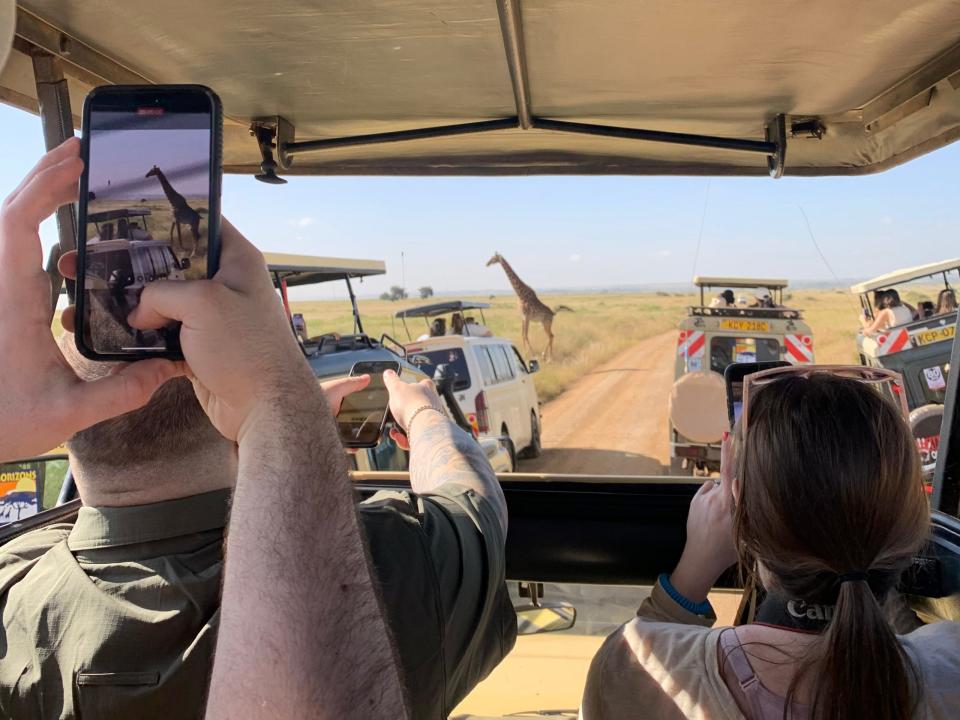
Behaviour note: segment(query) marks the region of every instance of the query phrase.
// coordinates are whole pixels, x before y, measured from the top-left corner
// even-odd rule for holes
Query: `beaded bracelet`
[[[433,410],[442,414],[442,411],[433,405],[427,404],[415,409],[406,422],[405,432],[409,434],[414,419],[422,412],[426,410]]]

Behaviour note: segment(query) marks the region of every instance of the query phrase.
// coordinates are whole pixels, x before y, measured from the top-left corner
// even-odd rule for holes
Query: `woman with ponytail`
[[[743,413],[733,437],[724,439],[721,476],[704,484],[690,504],[686,547],[674,572],[662,575],[634,619],[608,638],[591,665],[581,709],[584,720],[624,720],[628,718],[712,718],[760,720],[943,719],[960,717],[960,623],[941,622],[898,635],[891,621],[900,599],[895,586],[928,537],[929,513],[914,442],[897,402],[896,379],[883,371],[852,367],[776,369],[746,377]],[[706,595],[723,572],[738,560],[762,589],[763,598],[750,623],[733,628],[712,628],[715,617]]]

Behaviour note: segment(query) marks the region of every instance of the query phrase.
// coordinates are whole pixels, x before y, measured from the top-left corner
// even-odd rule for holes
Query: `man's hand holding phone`
[[[0,356],[3,360],[0,381],[0,461],[34,456],[54,448],[81,429],[144,405],[161,384],[183,372],[180,364],[158,359],[118,367],[115,373],[95,382],[83,382],[67,363],[56,343],[51,328],[50,281],[43,269],[43,255],[38,225],[64,203],[75,201],[82,167],[77,139],[70,139],[45,155],[4,202],[0,214],[0,314]]]
[[[410,450],[409,437],[409,423],[415,413],[422,408],[427,407],[435,408],[442,413],[442,404],[433,382],[427,378],[416,383],[407,383],[401,380],[395,372],[388,371],[383,374],[384,383],[389,394],[389,405],[390,411],[396,422],[396,426],[390,429],[390,437],[404,450]]]

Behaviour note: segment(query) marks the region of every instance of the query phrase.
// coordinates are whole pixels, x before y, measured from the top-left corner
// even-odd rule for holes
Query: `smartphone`
[[[400,373],[400,363],[393,361],[362,361],[354,364],[349,376],[369,374],[371,379],[367,387],[344,398],[336,418],[339,435],[345,448],[372,448],[379,445],[389,413],[389,398],[382,376],[387,369]]]
[[[789,362],[781,361],[765,361],[749,363],[732,363],[725,368],[724,375],[726,390],[728,418],[732,429],[742,413],[743,386],[743,378],[748,375],[773,368],[789,366]]]
[[[218,267],[222,138],[222,113],[219,99],[209,88],[195,85],[105,86],[96,88],[87,96],[83,110],[81,153],[84,164],[78,204],[78,256],[76,342],[80,353],[94,360],[133,360],[156,357],[181,359],[178,324],[150,331],[131,328],[126,320],[147,284],[161,280],[199,279],[213,276]]]

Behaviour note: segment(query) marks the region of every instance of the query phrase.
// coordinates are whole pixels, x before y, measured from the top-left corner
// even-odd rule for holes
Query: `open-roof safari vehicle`
[[[401,377],[412,382],[429,377],[435,380],[454,418],[459,420],[467,429],[470,425],[454,397],[456,378],[431,372],[428,376],[418,362],[412,362],[402,344],[386,335],[375,339],[365,333],[352,281],[386,273],[383,261],[320,257],[279,253],[265,253],[265,258],[294,333],[298,335],[305,355],[319,381],[347,376],[355,363],[363,361],[398,361],[401,366]],[[328,282],[344,282],[351,306],[353,328],[322,328],[320,333],[312,335],[304,317],[292,312],[288,294],[289,288]],[[408,455],[386,436],[377,448],[350,454],[355,470],[405,471],[408,466]],[[480,442],[492,464],[499,472],[512,470],[512,458],[508,447],[497,438],[480,438]]]
[[[919,297],[912,321],[890,327],[873,334],[858,333],[857,346],[860,362],[865,365],[887,368],[902,373],[910,415],[910,423],[917,441],[926,472],[932,476],[938,453],[941,426],[957,320],[957,308],[938,313],[937,296],[944,290],[955,294],[956,281],[960,278],[960,258],[895,271],[852,286],[851,292],[859,295],[864,314],[872,320],[877,311],[873,295],[879,291],[894,289],[904,296],[910,288]]]
[[[670,396],[669,425],[671,470],[675,474],[707,473],[719,470],[721,434],[728,428],[723,372],[729,364],[740,362],[784,361],[794,364],[810,364],[814,362],[812,332],[803,320],[801,311],[782,304],[788,280],[772,279],[697,276],[693,282],[699,293],[699,305],[690,306],[680,323],[675,360],[674,385]]]
[[[487,0],[308,3],[292,0],[171,3],[140,0],[26,0],[18,5],[15,48],[0,78],[0,98],[30,112],[40,111],[47,146],[56,145],[77,126],[82,97],[101,83],[198,82],[216,89],[226,112],[224,170],[274,181],[283,175],[591,175],[854,176],[886,170],[960,139],[960,4],[949,0],[838,3],[831,0],[668,3]],[[511,580],[649,587],[681,554],[688,505],[699,484],[671,477],[517,476],[502,477],[510,514],[506,567]],[[631,617],[642,594],[636,590],[625,604],[579,602],[576,634],[592,627],[593,638],[557,634],[522,637],[513,653],[457,712],[496,715],[543,708],[576,708],[589,659],[606,629]],[[933,530],[923,575],[909,576],[903,591],[925,620],[960,619],[960,411],[956,373],[947,376],[942,439],[931,501]],[[74,501],[9,528],[3,538],[40,523],[71,520],[78,507]],[[402,476],[358,473],[355,480],[364,492],[403,481]],[[59,212],[60,248],[73,248],[76,229],[69,207]],[[264,186],[263,213],[273,212],[268,195],[284,189]]]
[[[431,375],[441,371],[453,374],[453,389],[457,402],[477,435],[501,437],[508,450],[514,469],[518,457],[539,457],[541,449],[541,419],[538,395],[531,375],[540,368],[537,360],[526,361],[517,347],[507,338],[495,336],[487,326],[483,311],[491,306],[487,303],[453,300],[422,305],[398,311],[394,316],[402,320],[407,336],[405,348],[412,362]],[[425,322],[425,332],[417,336],[412,335],[406,320],[420,317]]]

